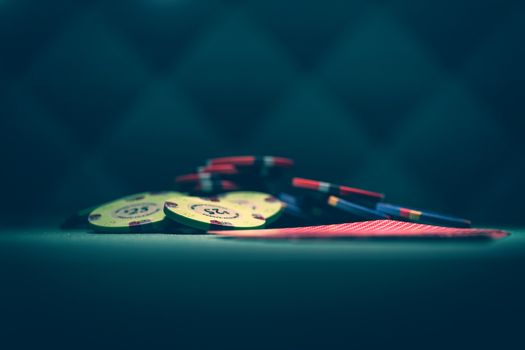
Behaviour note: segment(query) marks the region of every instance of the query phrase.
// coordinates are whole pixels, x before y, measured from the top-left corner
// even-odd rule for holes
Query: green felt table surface
[[[512,236],[496,241],[468,240],[305,240],[264,241],[232,239],[208,235],[143,234],[96,234],[83,231],[60,231],[55,228],[5,229],[0,232],[0,300],[3,342],[30,348],[39,345],[80,347],[136,345],[146,347],[166,344],[179,348],[206,348],[235,339],[235,343],[254,348],[282,347],[291,348],[376,345],[381,346],[394,342],[430,347],[483,345],[505,347],[523,340],[525,301],[525,229],[508,229]]]

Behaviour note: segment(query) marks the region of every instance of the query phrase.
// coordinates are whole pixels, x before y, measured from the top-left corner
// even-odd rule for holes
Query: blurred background
[[[390,1],[325,0],[321,1],[136,0],[114,1],[59,1],[0,0],[0,95],[2,174],[1,225],[49,224],[78,209],[138,191],[171,188],[174,175],[189,172],[209,157],[226,155],[269,154],[295,158],[297,175],[386,192],[388,201],[447,212],[471,218],[475,224],[516,225],[525,223],[523,208],[525,168],[524,149],[525,3],[521,1],[394,0]]]

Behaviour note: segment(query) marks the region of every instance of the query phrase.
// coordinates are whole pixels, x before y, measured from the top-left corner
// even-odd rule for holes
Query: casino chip
[[[374,210],[368,208],[334,196],[330,196],[327,202],[329,206],[336,208],[349,214],[356,219],[352,221],[380,220],[385,219],[391,219],[388,215],[382,212]]]
[[[288,204],[295,206],[299,206],[299,202],[298,198],[290,194],[281,192],[278,196],[279,199],[285,203]]]
[[[190,190],[190,192],[195,193],[204,193],[208,194],[221,192],[238,190],[240,188],[239,185],[231,181],[225,180],[213,181],[215,180],[203,180],[196,183]]]
[[[177,176],[175,179],[175,183],[181,184],[188,183],[195,183],[202,182],[207,180],[214,181],[220,181],[222,178],[223,180],[222,175],[213,173],[204,172],[200,172],[198,173],[194,173]]]
[[[164,207],[164,212],[168,218],[182,224],[202,230],[217,229],[236,229],[263,228],[266,222],[263,216],[255,213],[249,209],[234,203],[218,198],[205,198],[186,196],[177,196],[167,200]]]
[[[291,185],[294,190],[302,190],[319,192],[323,194],[339,196],[366,206],[375,207],[375,204],[383,200],[384,196],[383,194],[346,186],[338,185],[309,179],[294,177],[291,182]]]
[[[251,174],[263,178],[272,178],[274,179],[279,178],[289,169],[294,166],[294,161],[288,158],[269,156],[234,156],[232,157],[212,158],[207,161],[208,166],[214,166],[226,164],[233,165],[238,169],[240,173]]]
[[[278,199],[267,193],[248,191],[235,191],[220,195],[221,199],[234,203],[252,210],[252,212],[262,215],[266,219],[266,223],[270,224],[279,218],[284,209],[283,203]]]
[[[175,198],[181,194],[177,192],[147,192],[133,195],[102,205],[92,211],[88,218],[89,225],[97,232],[143,232],[160,229],[165,218],[165,215],[163,211],[164,203],[167,198]]]
[[[192,194],[200,195],[205,194],[217,194],[222,192],[238,190],[248,190],[268,193],[271,183],[267,180],[249,173],[225,174],[201,172],[182,175],[175,178],[176,187],[181,191],[186,191]]]
[[[440,214],[435,212],[415,210],[391,204],[381,203],[377,203],[377,211],[390,215],[392,218],[404,221],[434,225],[451,227],[462,228],[467,228],[471,227],[471,221],[464,219]]]
[[[239,172],[237,168],[234,165],[230,164],[218,164],[214,165],[211,165],[201,166],[197,168],[197,172],[200,173],[223,174],[238,174]]]
[[[223,174],[200,172],[202,173],[194,173],[182,175],[175,178],[176,185],[181,188],[186,188],[197,187],[202,189],[202,192],[206,193],[223,190],[227,191],[232,190],[239,189],[239,187],[248,187],[256,183],[256,179],[250,178],[236,174]]]
[[[289,206],[291,209],[285,212],[294,216],[300,218],[304,221],[314,222],[314,224],[329,224],[348,221],[348,215],[341,212],[327,205],[326,201],[326,197],[318,196],[300,196],[281,192],[277,197],[286,204],[288,210]]]
[[[294,164],[294,160],[282,157],[266,156],[256,157],[258,156],[234,156],[230,157],[213,158],[208,160],[207,163],[208,165],[231,164],[231,165],[243,167],[244,166],[253,166],[276,167],[292,167]]]
[[[277,196],[283,203],[285,208],[283,213],[279,219],[277,223],[279,227],[302,226],[313,225],[317,223],[317,222],[313,216],[308,214],[300,205],[297,199],[293,196],[289,194],[285,193],[281,193]]]

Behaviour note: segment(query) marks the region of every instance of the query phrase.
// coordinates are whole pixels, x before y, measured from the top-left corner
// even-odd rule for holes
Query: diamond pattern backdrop
[[[521,202],[525,179],[523,84],[525,76],[525,4],[519,1],[396,0],[392,1],[331,0],[317,1],[136,0],[116,1],[50,1],[0,0],[0,102],[4,193],[2,203],[2,223],[12,225],[52,221],[73,210],[135,191],[170,188],[173,175],[189,170],[207,157],[231,154],[274,154],[296,158],[298,175],[330,180],[385,192],[389,200],[464,215],[480,223],[514,224],[525,223]]]

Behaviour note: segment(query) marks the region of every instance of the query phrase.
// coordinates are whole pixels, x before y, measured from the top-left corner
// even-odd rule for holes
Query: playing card
[[[421,224],[390,220],[375,220],[371,221],[315,226],[271,229],[243,230],[211,231],[209,233],[225,236],[243,238],[259,238],[266,239],[289,238],[480,238],[497,239],[505,237],[510,233],[501,230],[473,228],[454,228]]]

